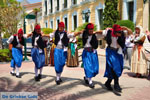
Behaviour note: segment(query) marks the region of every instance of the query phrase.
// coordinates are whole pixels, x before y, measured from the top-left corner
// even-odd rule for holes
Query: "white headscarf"
[[[140,32],[139,36],[134,39],[135,42],[140,40],[142,38],[144,38],[142,37],[146,35],[143,33],[143,29],[141,25],[140,27],[139,25],[134,28],[136,28],[140,29]],[[135,31],[134,34],[135,36]]]

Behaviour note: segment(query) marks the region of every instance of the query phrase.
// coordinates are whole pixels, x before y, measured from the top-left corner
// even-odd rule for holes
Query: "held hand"
[[[128,30],[128,28],[124,26],[121,26],[121,29],[124,30]]]
[[[145,35],[150,35],[150,33],[147,29],[145,33],[147,34]]]

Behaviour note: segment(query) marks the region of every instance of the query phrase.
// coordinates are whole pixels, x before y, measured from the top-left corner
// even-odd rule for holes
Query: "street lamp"
[[[24,21],[23,22],[24,34],[26,34],[26,23],[25,19],[35,19],[37,17],[34,15],[30,15],[32,14],[25,15],[25,11],[23,12],[24,14],[24,20],[23,18]],[[26,42],[26,38],[24,42],[25,43],[24,50],[24,61],[28,61],[29,59],[27,57],[27,53],[26,49],[27,51]],[[25,7],[23,6],[24,11],[25,9]]]
[[[90,10],[86,11],[82,11],[81,15],[82,13],[82,19],[86,21],[84,22],[88,22],[89,20],[90,12],[91,14]]]

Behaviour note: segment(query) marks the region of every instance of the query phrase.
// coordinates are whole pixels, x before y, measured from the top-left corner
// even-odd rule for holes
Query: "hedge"
[[[130,30],[134,31],[134,23],[132,21],[128,20],[122,20],[118,21],[115,23],[121,26],[127,26],[125,27],[132,29]]]
[[[0,49],[0,62],[7,62],[11,61],[11,51],[10,53],[9,49]]]
[[[49,34],[53,32],[53,29],[49,28],[42,28],[43,33],[45,34]]]

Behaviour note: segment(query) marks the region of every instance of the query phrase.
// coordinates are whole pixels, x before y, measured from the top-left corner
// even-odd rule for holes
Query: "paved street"
[[[5,64],[0,64],[0,92],[4,92],[6,91],[13,92],[11,91],[18,92],[24,91],[29,92],[38,92],[39,98],[39,100],[150,100],[150,78],[135,78],[134,75],[129,70],[125,69],[124,70],[123,74],[120,79],[120,84],[122,88],[123,88],[122,93],[116,93],[114,90],[113,92],[107,91],[104,85],[103,85],[107,79],[103,77],[105,69],[105,50],[103,49],[98,49],[99,59],[99,65],[100,69],[99,70],[99,74],[95,77],[93,79],[95,85],[95,89],[92,89],[85,85],[83,80],[84,74],[84,69],[79,66],[80,67],[70,68],[65,66],[62,76],[63,83],[59,86],[55,84],[55,72],[54,67],[50,66],[45,66],[43,70],[43,74],[42,78],[40,82],[35,82],[33,78],[34,78],[34,66],[33,62],[23,62],[22,66],[20,70],[20,73],[22,77],[23,78],[19,79],[15,77],[10,75],[9,73],[11,69],[9,63]],[[79,53],[83,52],[80,49]],[[112,84],[113,86],[113,81]]]

